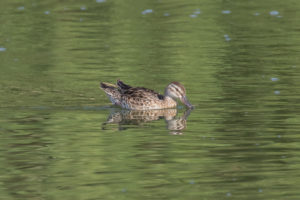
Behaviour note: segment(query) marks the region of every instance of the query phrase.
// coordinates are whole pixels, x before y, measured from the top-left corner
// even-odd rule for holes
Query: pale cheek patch
[[[171,94],[171,96],[176,97],[181,97],[182,96],[181,93],[180,93],[173,88],[169,88],[169,90]]]

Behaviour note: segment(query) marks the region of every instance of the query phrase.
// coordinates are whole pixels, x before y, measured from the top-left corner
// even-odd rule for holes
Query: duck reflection
[[[109,116],[106,122],[102,124],[102,129],[107,129],[107,125],[110,124],[118,124],[118,130],[123,130],[127,129],[122,126],[123,125],[141,125],[145,123],[162,119],[165,119],[165,121],[167,125],[167,129],[170,130],[170,134],[179,134],[177,135],[183,134],[182,132],[186,127],[186,123],[187,119],[191,112],[191,109],[186,110],[183,114],[182,116],[177,116],[177,109],[164,109],[162,110],[121,110],[112,112]]]

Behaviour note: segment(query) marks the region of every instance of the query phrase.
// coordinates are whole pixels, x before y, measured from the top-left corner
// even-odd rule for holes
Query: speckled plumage
[[[181,84],[177,82],[173,82],[168,85],[165,90],[165,94],[162,95],[150,89],[142,87],[132,87],[128,85],[123,83],[122,81],[118,80],[116,85],[102,82],[100,85],[100,88],[103,89],[113,104],[121,106],[123,108],[137,110],[159,109],[170,108],[176,107],[177,103],[175,99],[178,98],[191,109],[192,105],[188,101],[185,95],[185,88]]]

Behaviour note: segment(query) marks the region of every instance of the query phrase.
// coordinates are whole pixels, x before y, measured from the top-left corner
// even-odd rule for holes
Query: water
[[[299,50],[299,2],[294,0],[282,1],[187,1],[170,0],[148,1],[97,0],[93,1],[30,1],[2,0],[0,8],[0,69],[0,199],[131,199],[298,199],[300,195],[299,188],[300,165],[299,140],[299,83],[300,73]],[[127,111],[111,106],[107,98],[99,88],[99,81],[112,82],[120,79],[131,85],[145,86],[162,93],[169,82],[178,80],[186,87],[189,100],[196,108],[188,112],[183,106],[165,111],[139,112]]]

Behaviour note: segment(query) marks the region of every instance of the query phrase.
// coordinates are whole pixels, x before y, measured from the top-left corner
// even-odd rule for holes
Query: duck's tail
[[[121,94],[118,88],[119,87],[113,84],[102,82],[100,84],[100,88],[104,91],[109,98],[112,103],[116,105],[120,105],[121,103]]]

